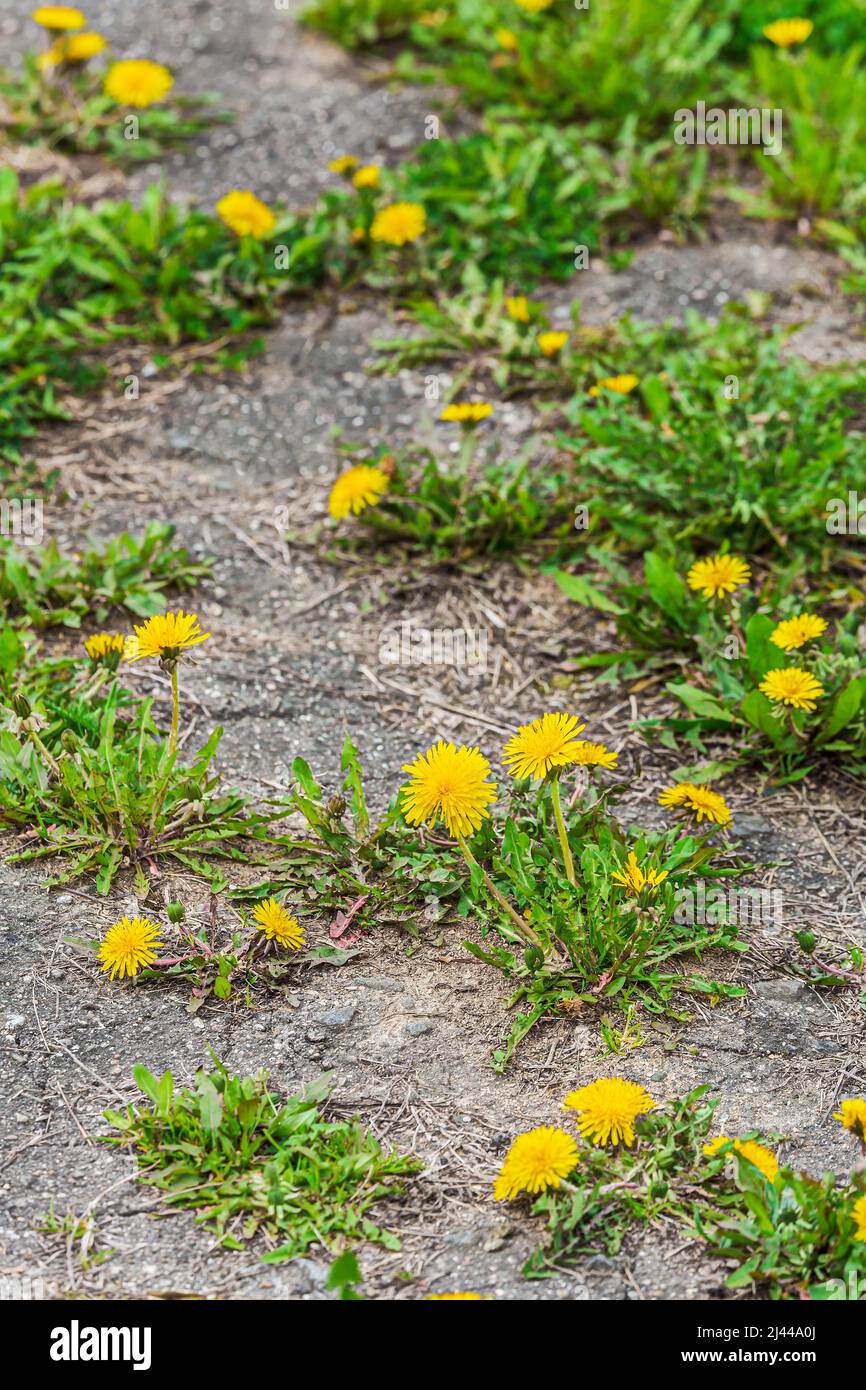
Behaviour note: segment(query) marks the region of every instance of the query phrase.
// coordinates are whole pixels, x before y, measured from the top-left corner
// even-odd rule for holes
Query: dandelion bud
[[[180,902],[172,902],[167,905],[166,910],[169,921],[175,925],[180,923],[184,920],[185,914],[184,905]]]
[[[524,949],[524,961],[528,970],[533,973],[542,966],[544,959],[543,952],[537,947],[531,946]]]
[[[326,810],[329,816],[335,820],[340,820],[345,813],[347,806],[346,798],[339,794],[331,797],[326,804]]]
[[[20,718],[25,719],[29,718],[32,712],[32,707],[28,699],[22,694],[18,693],[13,696],[12,704],[15,714]]]
[[[71,729],[66,729],[61,734],[60,741],[63,748],[70,753],[76,753],[79,747],[79,740],[77,735]]]

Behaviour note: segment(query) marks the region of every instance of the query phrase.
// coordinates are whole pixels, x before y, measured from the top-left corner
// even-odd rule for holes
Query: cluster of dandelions
[[[506,1154],[499,1173],[494,1182],[494,1198],[499,1201],[512,1200],[524,1194],[534,1196],[567,1183],[580,1162],[580,1151],[575,1136],[558,1126],[540,1126],[517,1136]],[[576,1125],[582,1139],[598,1147],[623,1145],[631,1146],[635,1141],[635,1126],[639,1117],[654,1109],[657,1103],[642,1086],[621,1078],[609,1077],[597,1080],[568,1093],[563,1103],[564,1109],[574,1112]]]
[[[450,835],[456,838],[470,866],[479,868],[466,840],[480,828],[497,796],[488,762],[477,747],[455,746],[441,740],[404,767],[411,779],[403,790],[402,810],[410,825],[434,824],[441,816]],[[564,768],[575,767],[616,769],[618,755],[602,744],[579,738],[585,727],[572,713],[549,713],[517,730],[503,748],[503,762],[514,779],[542,780],[549,787],[566,877],[573,885],[576,881],[573,859],[562,809],[559,780]],[[481,868],[487,888],[506,911],[522,937],[537,946],[537,937],[511,906]]]
[[[353,230],[354,241],[371,240],[391,247],[402,248],[419,241],[426,231],[426,211],[423,205],[410,201],[391,202],[376,208],[375,197],[380,188],[382,171],[379,165],[363,162],[355,155],[345,154],[329,162],[328,169],[341,177],[358,193],[360,200],[358,214],[360,220]]]
[[[826,694],[822,684],[806,666],[798,664],[783,665],[780,658],[780,665],[767,670],[757,689],[771,702],[782,710],[814,712],[817,701]],[[728,605],[736,590],[750,581],[751,571],[747,562],[738,556],[723,552],[697,561],[688,572],[687,583],[708,600],[721,600]],[[802,649],[810,642],[823,635],[829,625],[824,618],[813,613],[801,612],[779,622],[770,634],[770,641],[785,654]],[[743,646],[742,634],[738,633]]]
[[[507,1152],[494,1182],[493,1194],[496,1201],[513,1200],[526,1195],[533,1198],[549,1190],[569,1189],[582,1157],[576,1136],[560,1126],[538,1126],[516,1137]],[[640,1143],[639,1120],[658,1107],[658,1103],[640,1084],[617,1077],[605,1077],[567,1093],[562,1108],[573,1113],[580,1139],[597,1148],[613,1149]],[[708,1175],[733,1169],[743,1163],[774,1187],[783,1170],[774,1151],[753,1137],[733,1137],[721,1134],[702,1145],[703,1156],[712,1163]],[[860,1097],[844,1100],[834,1118],[855,1135],[866,1153],[866,1099]],[[855,1240],[866,1241],[866,1194],[855,1199],[850,1210]]]
[[[538,937],[497,889],[471,851],[466,839],[478,831],[498,796],[488,761],[476,746],[456,746],[441,739],[404,768],[411,778],[402,791],[402,811],[409,825],[432,825],[441,819],[450,835],[456,839],[471,869],[479,870],[489,892],[506,912],[522,939],[539,946]],[[589,777],[592,769],[617,770],[618,753],[599,743],[580,737],[586,727],[573,713],[550,712],[518,728],[504,746],[502,760],[513,779],[538,781],[549,792],[565,875],[571,885],[577,885],[574,861],[562,805],[560,782],[566,770],[582,768]],[[721,794],[696,783],[684,783],[661,792],[660,803],[706,821],[712,826],[727,827],[732,816]],[[668,872],[653,865],[641,865],[632,851],[620,871],[611,875],[616,885],[635,895],[656,891]]]
[[[87,20],[81,10],[67,6],[42,6],[33,11],[31,17],[46,33],[47,46],[37,58],[37,66],[44,76],[62,76],[71,69],[82,69],[87,62],[109,49],[108,39],[100,33],[86,30]],[[162,64],[146,59],[122,59],[111,63],[104,76],[103,89],[106,96],[119,105],[139,109],[147,108],[163,100],[173,88],[174,80],[170,70]]]
[[[160,959],[159,952],[167,946],[161,935],[166,929],[159,923],[143,917],[128,918],[123,916],[108,928],[97,952],[103,973],[108,973],[111,980],[135,977],[140,971],[178,965],[198,954],[210,954],[210,949],[187,933],[181,935],[182,953]],[[252,914],[254,929],[263,935],[253,940],[264,940],[283,950],[299,951],[305,943],[305,929],[276,898],[272,897],[255,905]]]
[[[720,1135],[703,1145],[703,1152],[706,1157],[719,1160],[721,1168],[731,1159],[744,1160],[759,1172],[769,1184],[775,1185],[781,1171],[777,1156],[773,1151],[753,1138],[733,1138],[727,1135]],[[855,1137],[859,1144],[861,1154],[866,1154],[866,1098],[861,1096],[841,1100],[839,1111],[834,1113],[834,1118]],[[866,1193],[856,1198],[851,1206],[849,1214],[854,1224],[854,1240],[866,1242]]]
[[[162,670],[170,676],[172,699],[171,729],[165,756],[169,773],[171,760],[177,749],[179,729],[179,692],[178,665],[185,651],[209,639],[210,633],[202,633],[197,615],[180,611],[154,615],[135,627],[132,634],[100,632],[84,638],[83,643],[89,662],[89,670],[78,689],[93,692],[116,672],[122,659],[131,662],[146,658],[157,659]],[[26,701],[20,696],[20,703],[28,706],[19,719],[19,731],[28,734],[48,767],[55,776],[59,774],[58,765],[39,740],[37,730],[45,721],[40,716],[32,714]],[[153,815],[154,823],[168,785],[167,774],[155,796]]]
[[[132,662],[148,658],[158,660],[161,669],[170,675],[172,694],[171,727],[166,756],[169,761],[177,750],[179,727],[179,693],[178,666],[185,652],[209,639],[210,634],[202,632],[197,615],[180,611],[153,616],[134,628],[132,635],[102,632],[84,639],[85,649],[93,667],[115,672],[121,659]],[[158,964],[157,950],[165,944],[159,937],[161,926],[147,919],[123,917],[109,928],[99,950],[99,958],[112,979],[135,975],[143,968]],[[267,940],[284,949],[299,950],[305,943],[305,930],[278,900],[272,897],[254,906],[252,915],[255,926]],[[167,789],[167,773],[155,793],[157,812]]]

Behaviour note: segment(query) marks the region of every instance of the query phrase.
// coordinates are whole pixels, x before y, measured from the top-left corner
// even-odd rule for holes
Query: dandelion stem
[[[639,914],[634,931],[612,965],[607,972],[611,979],[615,979],[638,943],[645,943],[636,960],[632,961],[629,973],[633,973],[647,953],[655,934],[653,928],[659,929],[660,921],[658,914],[651,909],[644,909]],[[642,917],[649,920],[651,925],[648,931],[642,930]]]
[[[168,756],[170,757],[176,752],[177,746],[179,726],[179,689],[177,664],[173,664],[171,672],[172,709],[170,740],[169,739]]]
[[[733,596],[730,594],[723,595],[723,605],[727,612],[731,628],[735,635],[742,652],[746,654],[747,648],[747,643],[743,631],[734,616]]]
[[[795,721],[793,710],[788,710],[789,725],[792,733],[799,741],[809,743],[809,735],[798,728]]]
[[[50,770],[56,777],[60,777],[61,774],[59,765],[35,731],[29,730],[29,736],[38,753]]]
[[[154,799],[150,822],[151,835],[154,830],[166,795],[170,779],[174,756],[177,750],[179,723],[179,690],[177,666],[176,661],[171,668],[172,714],[169,740],[164,759],[166,766],[165,774]]]
[[[537,935],[524,919],[520,917],[513,907],[493,882],[485,870],[472,853],[464,838],[458,835],[457,839],[465,858],[470,866],[478,869],[489,892],[496,902],[506,912],[521,938],[526,942],[543,950],[543,944]]]
[[[554,812],[566,875],[569,882],[576,886],[575,870],[572,855],[562,811],[558,778],[554,776],[551,782],[551,792]]]

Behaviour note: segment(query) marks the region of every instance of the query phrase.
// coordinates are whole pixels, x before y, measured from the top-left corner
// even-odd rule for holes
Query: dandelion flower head
[[[576,737],[586,727],[572,714],[556,712],[546,714],[528,724],[521,726],[507,742],[503,751],[503,761],[513,777],[539,779],[545,777],[552,769],[580,762],[583,742]]]
[[[139,970],[152,965],[164,943],[159,939],[160,925],[149,920],[138,917],[131,919],[124,916],[109,928],[100,946],[98,954],[104,972],[109,972],[111,979],[135,976]]]
[[[579,1161],[579,1152],[574,1138],[558,1127],[541,1126],[516,1137],[506,1155],[501,1170],[494,1183],[494,1196],[497,1201],[515,1198],[523,1192],[537,1194],[551,1187],[558,1188],[562,1179],[568,1177]]]
[[[402,769],[410,774],[410,780],[402,791],[402,809],[410,825],[433,823],[441,816],[450,835],[461,836],[474,833],[489,814],[488,806],[495,800],[495,786],[490,780],[490,766],[477,747],[454,746],[441,740]]]
[[[637,1117],[655,1108],[655,1101],[639,1084],[620,1078],[603,1078],[571,1092],[565,1097],[564,1106],[578,1113],[577,1123],[582,1135],[597,1146],[623,1143],[630,1146],[635,1140],[634,1128]]]

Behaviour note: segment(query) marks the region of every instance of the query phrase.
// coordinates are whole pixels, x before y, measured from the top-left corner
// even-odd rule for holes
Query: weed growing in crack
[[[227,1000],[238,996],[248,1005],[257,987],[278,988],[297,976],[291,966],[312,966],[320,959],[316,951],[304,952],[306,930],[275,897],[257,903],[249,917],[242,910],[239,924],[227,932],[218,923],[216,893],[211,897],[209,919],[189,920],[182,902],[167,904],[168,925],[145,918],[121,918],[109,927],[100,940],[90,941],[72,937],[65,938],[66,943],[96,956],[111,980],[129,978],[143,982],[161,978],[183,981],[191,985],[187,1011],[194,1015],[208,999]]]
[[[350,48],[386,42],[393,75],[404,80],[455,86],[464,102],[503,122],[519,120],[528,140],[554,123],[566,134],[578,129],[621,174],[620,189],[598,199],[603,211],[621,210],[624,205],[682,228],[702,212],[709,152],[715,157],[711,168],[724,195],[743,202],[751,216],[814,219],[817,234],[854,245],[862,231],[863,134],[866,129],[866,101],[854,11],[841,0],[802,5],[814,18],[767,20],[772,9],[723,0],[707,14],[691,0],[613,0],[602,7],[522,6],[503,27],[501,10],[486,0],[463,0],[448,10],[420,11],[416,0],[313,1],[305,13],[306,22]],[[735,135],[723,164],[716,149],[692,148],[683,163],[669,156],[685,153],[671,138],[675,114],[695,109],[708,95],[706,71],[712,71],[711,95],[720,108],[784,111],[784,139],[772,155],[752,149],[750,139]],[[758,190],[741,185],[752,182],[755,164],[762,181]]]
[[[534,463],[531,444],[513,458],[500,458],[486,448],[478,430],[461,425],[462,438],[458,456],[443,458],[431,449],[396,451],[344,444],[342,456],[359,460],[338,476],[332,490],[330,512],[336,524],[336,536],[320,527],[297,539],[315,542],[327,556],[337,558],[342,550],[406,553],[440,566],[466,563],[483,556],[542,553],[565,564],[577,551],[573,523],[577,494],[566,471],[540,472]],[[347,504],[350,488],[354,494],[354,504]]]
[[[8,139],[23,143],[41,143],[68,155],[98,155],[123,163],[155,160],[165,151],[189,141],[215,124],[232,121],[230,114],[214,111],[212,96],[184,97],[172,93],[174,78],[168,68],[147,59],[112,59],[110,43],[105,34],[84,31],[85,15],[68,7],[43,7],[33,12],[52,21],[36,18],[47,39],[41,52],[26,54],[21,72],[0,71],[0,95],[5,105],[3,129]],[[77,18],[74,27],[54,28],[59,10]]]
[[[196,1211],[196,1220],[214,1231],[223,1248],[241,1250],[256,1238],[266,1247],[262,1260],[272,1263],[301,1257],[315,1243],[338,1250],[348,1242],[364,1240],[399,1250],[399,1240],[377,1224],[368,1213],[384,1198],[401,1191],[404,1179],[420,1170],[419,1160],[385,1151],[360,1122],[327,1121],[322,1114],[330,1088],[326,1078],[307,1087],[304,1093],[282,1100],[268,1088],[266,1071],[245,1078],[231,1075],[213,1054],[214,1071],[198,1071],[194,1088],[176,1088],[169,1070],[158,1080],[143,1065],[134,1068],[135,1081],[150,1103],[131,1105],[124,1111],[106,1111],[106,1118],[117,1132],[105,1141],[131,1150],[138,1164],[142,1182],[160,1189],[168,1206]]]
[[[216,892],[228,883],[213,861],[245,861],[242,841],[260,834],[274,817],[252,811],[249,798],[220,788],[220,778],[210,769],[223,731],[217,727],[189,766],[180,763],[178,753],[179,713],[178,661],[184,650],[205,640],[194,616],[179,612],[148,618],[124,644],[125,659],[155,656],[171,680],[172,708],[170,732],[165,739],[153,723],[150,699],[134,702],[117,682],[115,651],[95,660],[69,691],[75,701],[67,705],[50,686],[51,665],[37,667],[32,695],[6,671],[6,685],[13,687],[0,740],[0,822],[24,829],[23,839],[37,842],[12,856],[14,863],[57,857],[66,862],[49,883],[65,883],[85,873],[94,873],[98,892],[106,895],[123,865],[133,868],[136,895],[143,898],[149,890],[148,867],[166,856],[207,878]],[[15,669],[24,650],[20,643],[5,653]],[[71,678],[68,663],[60,663],[67,679]]]
[[[39,629],[58,626],[78,628],[86,617],[96,624],[104,624],[116,607],[145,619],[164,609],[166,591],[188,589],[210,575],[210,562],[194,560],[185,548],[171,546],[176,527],[165,523],[150,522],[140,539],[125,532],[106,543],[91,543],[73,558],[62,555],[53,541],[45,546],[19,546],[5,538],[0,541],[0,620]]]
[[[712,947],[743,951],[734,922],[698,926],[677,921],[677,891],[697,870],[713,878],[740,874],[747,869],[711,841],[731,819],[723,798],[705,786],[674,790],[668,803],[708,824],[707,831],[627,832],[612,813],[611,803],[625,788],[595,782],[597,769],[615,766],[615,753],[577,737],[584,727],[566,715],[549,715],[519,730],[503,753],[517,781],[506,797],[502,818],[490,814],[498,794],[487,763],[478,750],[439,743],[406,768],[412,778],[403,791],[402,810],[409,823],[444,821],[448,834],[457,840],[470,872],[463,894],[466,907],[491,924],[506,944],[466,942],[467,950],[516,984],[510,1005],[522,1004],[505,1045],[494,1053],[494,1068],[503,1070],[520,1040],[548,1014],[585,1008],[616,997],[619,1007],[638,1001],[651,1012],[671,1012],[674,995],[694,990],[713,998],[742,995],[742,987],[671,969],[678,957],[699,958]],[[560,787],[567,771],[579,770],[563,809]]]
[[[727,751],[723,741],[734,742],[735,750],[726,767],[753,761],[767,771],[776,786],[805,777],[820,758],[831,759],[856,774],[866,771],[866,664],[858,644],[856,614],[852,613],[837,623],[833,642],[824,637],[829,622],[790,599],[774,617],[758,605],[758,597],[743,605],[716,589],[713,617],[699,624],[702,667],[689,681],[669,682],[665,688],[685,706],[687,715],[643,721],[642,729],[650,740],[658,736],[669,748],[684,743],[705,755],[710,741],[720,743],[723,760]],[[666,614],[675,622],[685,612],[682,583],[671,567],[659,568],[656,595],[664,585]],[[714,565],[734,557],[699,562],[688,575],[689,586],[697,589],[708,572],[699,566]]]
[[[68,1258],[74,1255],[82,1271],[86,1273],[101,1266],[116,1253],[114,1248],[103,1246],[95,1219],[90,1210],[79,1216],[68,1210],[61,1216],[55,1208],[55,1203],[52,1199],[46,1212],[36,1224],[36,1230],[47,1235],[62,1238],[66,1248]]]
[[[574,1112],[582,1146],[568,1129],[545,1125],[515,1138],[493,1187],[496,1200],[531,1200],[533,1213],[545,1220],[544,1239],[524,1270],[529,1278],[544,1278],[598,1250],[615,1255],[633,1226],[669,1220],[729,1265],[726,1287],[764,1293],[775,1299],[857,1299],[866,1289],[866,1195],[862,1163],[856,1163],[848,1180],[828,1174],[819,1180],[786,1164],[752,1133],[736,1138],[710,1135],[717,1100],[708,1099],[709,1086],[700,1086],[679,1099],[659,1104],[635,1082],[605,1077],[566,1095],[564,1110]],[[854,1098],[844,1101],[839,1121],[850,1115],[866,1116],[866,1100]],[[862,1127],[847,1123],[863,1148]]]

